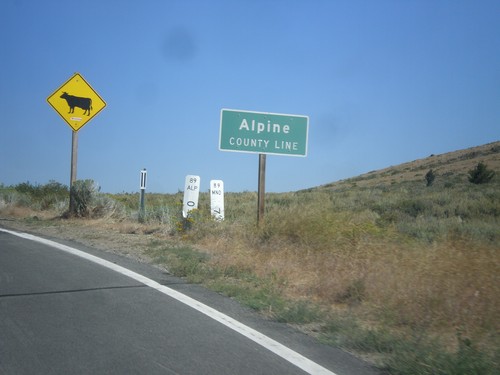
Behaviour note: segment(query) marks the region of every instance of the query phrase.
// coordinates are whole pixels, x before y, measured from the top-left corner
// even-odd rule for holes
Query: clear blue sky
[[[139,190],[140,169],[148,168],[148,192],[174,193],[184,188],[185,174],[201,175],[202,190],[208,190],[210,179],[224,179],[226,191],[257,191],[258,155],[218,151],[221,108],[304,115],[310,118],[308,157],[267,156],[266,190],[270,192],[292,191],[324,184],[404,162],[500,140],[500,0],[382,0],[374,1],[242,0],[214,1],[126,0],[0,0],[0,183],[11,185],[26,181],[43,184],[53,180],[69,185],[72,130],[47,103],[45,99],[76,72],[80,72],[107,103],[107,107],[79,131],[78,179],[94,179],[105,192],[134,192]]]

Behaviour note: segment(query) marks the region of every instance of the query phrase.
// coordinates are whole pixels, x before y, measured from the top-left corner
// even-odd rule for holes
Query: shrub
[[[489,170],[485,164],[481,162],[479,162],[475,168],[469,171],[469,179],[468,177],[469,182],[476,184],[481,184],[489,182],[493,177],[494,177],[495,173],[493,170]]]
[[[32,184],[28,180],[28,182],[21,183],[15,186],[14,190],[24,198],[19,201],[29,202],[30,206],[36,209],[46,210],[51,209],[58,208],[61,202],[67,202],[68,194],[68,187],[55,181],[50,181],[46,185]]]
[[[430,169],[425,176],[425,177],[427,184],[426,186],[431,186],[435,179],[435,175],[432,169]]]
[[[86,217],[90,216],[90,206],[91,202],[95,197],[99,191],[98,187],[93,180],[86,179],[88,180],[78,180],[74,182],[70,190],[70,205],[69,216]]]
[[[87,217],[106,217],[117,216],[122,217],[124,214],[124,210],[123,206],[113,199],[105,195],[99,193],[100,189],[98,185],[92,180],[89,179],[85,180],[76,180],[72,187],[70,194],[70,209],[66,215],[66,216]]]
[[[41,209],[45,209],[56,208],[60,202],[64,202],[64,204],[67,204],[69,190],[67,186],[60,183],[51,180],[48,184],[41,186],[39,190],[39,194],[38,198],[40,202]]]

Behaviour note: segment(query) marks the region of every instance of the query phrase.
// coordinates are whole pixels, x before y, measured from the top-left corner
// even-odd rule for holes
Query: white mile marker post
[[[183,208],[182,213],[185,220],[188,216],[189,211],[193,210],[198,208],[198,203],[200,187],[200,177],[195,175],[187,175],[185,181],[185,185],[183,203]]]
[[[218,221],[224,221],[224,184],[222,180],[211,180],[210,185],[211,209],[211,214],[214,219]]]

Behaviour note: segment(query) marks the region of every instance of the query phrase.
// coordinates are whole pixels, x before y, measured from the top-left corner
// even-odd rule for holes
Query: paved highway
[[[376,375],[376,371],[357,359],[339,350],[322,345],[284,325],[266,321],[231,300],[197,286],[187,284],[153,267],[111,254],[69,243],[58,243],[37,237],[0,229],[0,374],[246,374],[299,374]]]

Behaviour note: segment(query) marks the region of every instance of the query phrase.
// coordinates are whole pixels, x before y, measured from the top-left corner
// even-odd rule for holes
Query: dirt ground
[[[129,223],[111,223],[105,219],[94,220],[80,219],[42,218],[38,216],[32,216],[22,218],[0,213],[0,226],[10,230],[26,232],[32,234],[55,240],[61,240],[72,241],[100,250],[122,255],[144,263],[153,263],[152,259],[145,254],[148,245],[151,241],[166,240],[165,236],[155,230],[154,233],[144,233],[144,231],[151,231],[139,224]]]

